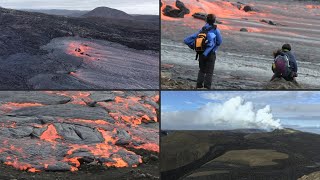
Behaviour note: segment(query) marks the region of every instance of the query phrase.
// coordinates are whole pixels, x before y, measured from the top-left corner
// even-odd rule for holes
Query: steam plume
[[[201,108],[197,110],[193,111],[189,111],[167,112],[162,113],[162,129],[215,129],[219,130],[232,129],[262,129],[267,130],[282,129],[282,127],[279,120],[275,120],[272,115],[270,106],[268,105],[263,108],[256,111],[252,102],[245,102],[243,98],[239,97],[235,97],[221,104],[209,103]]]

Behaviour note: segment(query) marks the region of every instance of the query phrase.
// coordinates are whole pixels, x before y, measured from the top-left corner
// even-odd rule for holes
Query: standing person
[[[216,53],[218,48],[222,43],[222,37],[220,31],[214,23],[216,22],[216,16],[213,14],[208,14],[206,18],[206,23],[204,27],[198,32],[189,36],[184,39],[184,43],[192,49],[196,50],[197,54],[196,59],[197,60],[199,56],[199,67],[200,69],[198,73],[197,83],[196,88],[202,88],[211,89],[212,80],[216,57]]]
[[[297,73],[298,69],[296,59],[292,52],[291,51],[291,45],[289,44],[283,44],[281,51],[280,49],[273,53],[275,60],[274,58],[274,62],[272,66],[272,69],[274,73],[273,78],[272,76],[271,81],[275,79],[276,77],[280,78],[281,77],[288,81],[294,81],[297,76]]]

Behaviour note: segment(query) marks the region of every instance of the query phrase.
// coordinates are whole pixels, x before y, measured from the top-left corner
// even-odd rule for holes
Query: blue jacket
[[[218,48],[222,43],[222,37],[220,32],[219,29],[215,28],[217,29],[212,29],[208,32],[207,37],[208,42],[207,45],[206,49],[203,54],[205,56],[209,56],[207,55],[211,52],[216,52]],[[192,49],[194,49],[194,43],[196,38],[201,31],[202,29],[196,33],[189,36],[184,39],[184,43],[190,47]],[[207,24],[204,27],[207,29],[213,26]]]
[[[294,55],[291,51],[283,51],[283,53],[287,55],[289,58],[289,64],[293,72],[297,72],[298,70],[296,59]]]

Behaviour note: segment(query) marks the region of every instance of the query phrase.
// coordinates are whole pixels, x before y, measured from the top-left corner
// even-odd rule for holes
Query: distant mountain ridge
[[[94,9],[83,15],[81,16],[84,17],[98,17],[109,18],[126,19],[134,19],[133,16],[130,15],[122,11],[115,9],[107,7],[98,7]]]
[[[99,18],[118,19],[134,20],[143,21],[155,22],[158,23],[159,21],[159,15],[155,15],[135,14],[129,14],[120,10],[115,9],[107,7],[98,7],[90,11],[88,10],[77,10],[57,9],[21,9],[21,10],[29,12],[34,12],[47,14],[51,15],[55,15],[71,17],[94,18],[93,17]]]
[[[75,10],[59,9],[22,9],[20,10],[31,12],[35,12],[47,14],[52,15],[68,16],[71,17],[80,17],[89,12],[88,10]]]
[[[1,31],[0,38],[0,45],[2,45],[0,49],[0,56],[8,56],[18,52],[21,53],[35,54],[41,52],[40,47],[50,42],[50,40],[58,37],[73,36],[77,36],[87,38],[101,39],[121,44],[131,48],[142,50],[159,50],[158,41],[154,41],[155,39],[159,39],[160,35],[158,30],[160,24],[146,21],[139,21],[139,22],[128,20],[119,21],[118,19],[112,18],[105,21],[98,17],[86,18],[69,17],[45,14],[36,12],[32,12],[10,9],[0,8],[0,27]]]

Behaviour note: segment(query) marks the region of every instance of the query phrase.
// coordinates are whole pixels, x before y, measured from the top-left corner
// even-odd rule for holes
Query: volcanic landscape
[[[18,92],[2,91],[0,95],[0,169],[1,173],[0,179],[120,179],[159,179],[158,163],[159,147],[159,139],[158,106],[159,96],[157,92],[145,91],[136,92],[132,91],[125,92],[117,91],[102,92],[68,91]]]
[[[0,6],[0,85],[0,89],[22,89],[26,90],[31,89],[156,89],[159,85],[159,48],[160,50],[159,16],[151,15],[130,15],[124,12],[106,7],[100,7],[88,12],[80,12],[83,14],[58,15],[54,14],[50,11],[32,12],[2,8]]]
[[[291,129],[277,129],[269,132],[258,129],[241,129],[237,130],[203,131],[163,131],[161,138],[161,178],[168,180],[207,180],[211,179],[220,180],[243,180],[247,179],[258,180],[282,180],[286,179],[295,180],[299,178],[306,180],[312,180],[319,179],[320,175],[319,169],[320,161],[319,151],[320,135]]]
[[[276,88],[286,89],[295,88],[320,88],[320,65],[318,61],[320,58],[319,52],[320,40],[320,5],[319,1],[307,1],[285,0],[281,1],[271,0],[266,1],[260,0],[183,0],[179,1],[171,0],[162,0],[161,29],[162,36],[161,47],[161,51],[162,71],[161,76],[163,88],[174,89],[180,88],[187,89],[194,88],[197,76],[198,68],[198,63],[195,59],[195,52],[183,44],[183,38],[196,32],[204,26],[203,14],[214,13],[217,17],[217,24],[223,36],[223,44],[218,50],[213,82],[216,89],[261,89],[265,88],[269,89]],[[273,59],[272,52],[280,48],[285,43],[290,43],[292,46],[292,50],[296,56],[298,64],[298,76],[297,81],[299,84],[291,83],[280,80],[276,86],[269,82],[272,75],[271,66]]]

